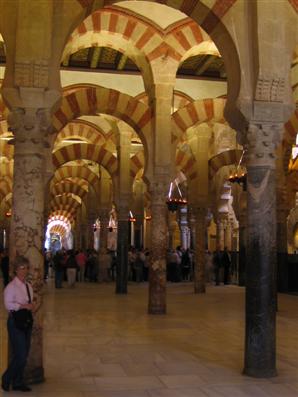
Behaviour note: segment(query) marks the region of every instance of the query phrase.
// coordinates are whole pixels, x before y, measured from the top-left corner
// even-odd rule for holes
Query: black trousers
[[[31,329],[24,331],[19,330],[15,325],[13,318],[10,314],[7,321],[7,326],[9,338],[11,346],[11,355],[9,364],[7,369],[4,373],[2,377],[2,382],[8,385],[13,385],[13,387],[17,387],[23,385],[24,381],[23,376],[30,348],[32,330]]]

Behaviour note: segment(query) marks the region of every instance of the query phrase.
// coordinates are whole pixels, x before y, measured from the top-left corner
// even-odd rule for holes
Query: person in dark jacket
[[[60,251],[57,251],[53,259],[55,272],[55,288],[62,288],[62,283],[63,279],[64,271],[65,258],[63,253],[62,250],[58,250]]]
[[[215,285],[220,285],[220,277],[221,259],[221,253],[218,248],[217,248],[213,255],[213,264],[215,276]]]
[[[228,284],[229,282],[230,270],[231,262],[230,255],[229,255],[227,247],[225,247],[221,258],[221,264],[224,270],[224,284]]]

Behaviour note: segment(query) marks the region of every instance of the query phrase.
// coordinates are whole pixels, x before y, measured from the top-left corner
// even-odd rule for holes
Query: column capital
[[[272,168],[276,168],[276,160],[275,151],[278,145],[281,141],[283,133],[283,123],[264,122],[256,121],[251,121],[249,124],[247,133],[246,138],[246,142],[244,143],[245,155],[245,161],[247,166],[266,166]]]

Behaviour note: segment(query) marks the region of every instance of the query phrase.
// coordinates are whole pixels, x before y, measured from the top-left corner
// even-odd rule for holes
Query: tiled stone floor
[[[129,295],[115,295],[113,284],[81,284],[72,289],[55,290],[51,283],[45,287],[45,363],[46,383],[33,386],[32,397],[217,397],[263,397],[267,396],[286,397],[298,397],[298,296],[279,295],[279,312],[277,317],[278,377],[271,379],[254,379],[242,375],[244,336],[244,289],[234,286],[209,287],[205,295],[193,295],[191,284],[168,285],[168,314],[164,316],[147,315],[147,285],[129,285]],[[2,348],[5,337],[3,331],[5,314],[1,305]],[[21,394],[10,392],[2,394],[12,397]],[[4,353],[2,349],[2,367]]]

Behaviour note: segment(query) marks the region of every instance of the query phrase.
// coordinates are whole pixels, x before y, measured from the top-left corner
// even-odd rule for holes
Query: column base
[[[243,376],[244,375],[256,378],[272,378],[277,376],[277,372],[276,368],[267,369],[263,368],[244,368],[243,372]]]
[[[39,367],[37,368],[25,370],[24,378],[25,378],[26,383],[31,384],[37,384],[45,382],[44,372],[44,368],[43,367]]]
[[[148,314],[161,315],[165,315],[166,313],[166,307],[162,307],[156,306],[158,307],[149,307],[148,310]]]
[[[201,293],[206,293],[206,287],[204,286],[199,286],[201,285],[197,286],[195,285],[194,289],[194,293],[196,294]]]
[[[116,289],[116,294],[125,294],[123,295],[127,294],[127,289],[117,288]]]

